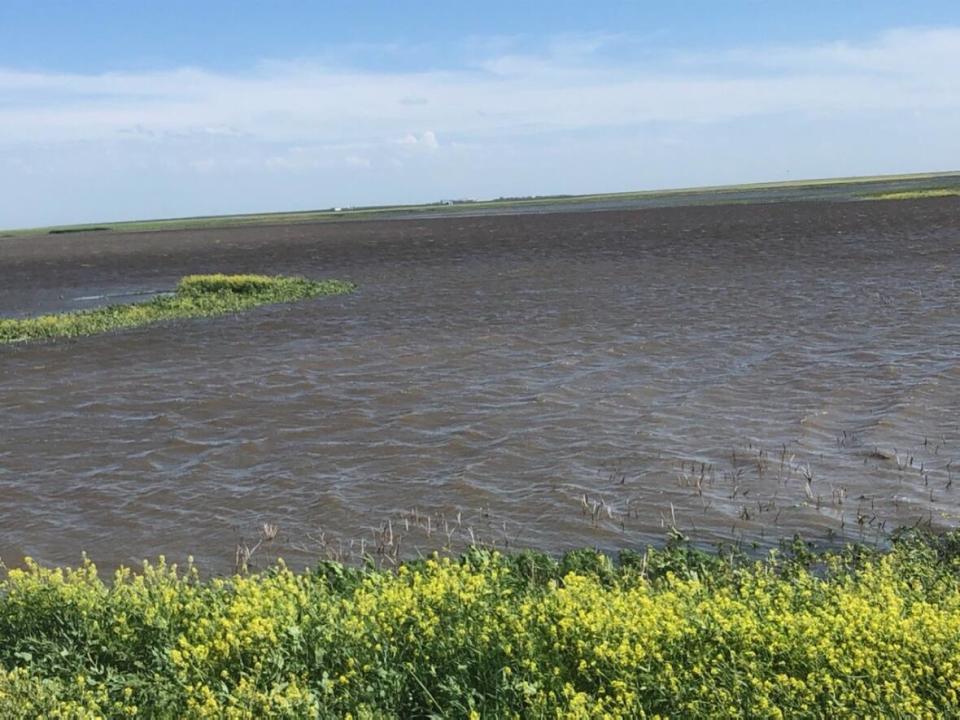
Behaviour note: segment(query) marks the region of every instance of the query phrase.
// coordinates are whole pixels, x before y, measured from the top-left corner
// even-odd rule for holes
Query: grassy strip
[[[161,562],[136,573],[120,571],[106,584],[89,563],[76,570],[28,568],[10,571],[0,586],[0,717],[237,717],[337,718],[516,717],[707,718],[958,717],[960,704],[960,532],[940,537],[906,534],[885,553],[855,547],[837,554],[811,555],[801,542],[760,562],[729,554],[704,554],[677,539],[664,550],[622,554],[618,563],[591,551],[578,551],[558,560],[534,552],[505,556],[474,549],[458,560],[431,559],[401,566],[397,572],[353,569],[328,562],[301,574],[280,566],[253,576],[201,580],[191,567],[182,572]]]
[[[49,230],[48,234],[54,235],[59,234],[68,234],[75,233],[94,232],[109,231],[111,228],[104,226],[94,226],[90,227],[84,226],[79,227],[73,227],[57,228]]]
[[[20,319],[0,319],[0,343],[89,335],[150,324],[167,320],[214,316],[246,310],[260,305],[301,300],[322,295],[339,294],[351,291],[354,286],[350,283],[335,280],[319,281],[291,277],[254,275],[218,275],[189,275],[181,280],[172,294],[141,303],[113,305],[89,310]]]
[[[901,191],[866,195],[866,199],[883,200],[902,200],[945,197],[960,196],[960,187],[952,188],[936,188],[916,190]]]

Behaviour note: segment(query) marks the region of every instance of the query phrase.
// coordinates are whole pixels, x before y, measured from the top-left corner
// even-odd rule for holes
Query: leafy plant
[[[912,531],[898,535],[886,553],[854,547],[820,554],[798,539],[763,560],[696,549],[677,535],[664,548],[622,553],[620,563],[592,550],[576,551],[558,559],[528,551],[509,555],[473,548],[458,560],[432,557],[400,566],[395,572],[322,563],[315,570],[296,574],[281,563],[260,573],[201,579],[196,569],[146,563],[138,573],[122,569],[105,583],[89,560],[76,569],[45,569],[29,561],[0,582],[0,717],[280,717],[293,718],[562,717],[809,718],[846,717],[955,717],[960,710],[960,532],[937,536]]]

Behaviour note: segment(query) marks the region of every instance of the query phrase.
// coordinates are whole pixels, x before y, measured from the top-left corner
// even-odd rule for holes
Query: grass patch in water
[[[118,304],[94,309],[24,318],[0,318],[0,343],[81,336],[146,325],[168,320],[216,316],[246,310],[260,305],[297,301],[324,295],[340,294],[352,291],[355,286],[351,283],[337,280],[315,281],[298,277],[212,274],[187,276],[180,281],[173,292],[142,303]]]
[[[0,717],[421,718],[433,717],[708,718],[958,717],[960,713],[960,532],[938,537],[910,534],[897,539],[888,553],[857,546],[821,556],[797,541],[760,562],[737,554],[702,553],[676,537],[666,549],[622,553],[618,562],[588,549],[557,558],[531,552],[504,555],[474,548],[458,559],[427,559],[404,564],[396,571],[351,568],[327,562],[300,573],[280,565],[259,574],[202,580],[195,569],[147,563],[139,573],[122,570],[105,583],[90,562],[75,570],[45,569],[31,563],[0,581]]]
[[[73,227],[57,228],[49,230],[48,234],[54,235],[61,234],[66,234],[90,232],[97,232],[108,231],[112,228],[105,226],[96,226],[90,227],[82,226],[80,227]]]
[[[931,198],[938,198],[960,196],[960,187],[954,187],[950,188],[935,188],[915,190],[911,190],[865,195],[865,199],[882,200],[905,200]]]

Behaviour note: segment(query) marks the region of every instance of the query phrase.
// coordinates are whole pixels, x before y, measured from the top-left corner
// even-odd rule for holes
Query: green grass
[[[170,295],[164,295],[142,303],[120,304],[95,309],[25,318],[0,318],[0,343],[82,336],[141,326],[168,320],[214,316],[242,311],[261,305],[297,301],[319,296],[350,292],[355,287],[350,283],[336,280],[316,281],[293,277],[254,275],[217,275],[195,275],[184,277]]]
[[[434,203],[353,207],[337,211],[333,209],[215,216],[206,216],[35,228],[7,232],[11,235],[84,233],[98,231],[137,232],[302,223],[366,220],[411,215],[425,216],[485,212],[506,212],[531,207],[561,210],[565,207],[584,203],[641,202],[671,204],[714,204],[718,203],[818,199],[828,196],[834,199],[858,200],[873,187],[885,192],[889,190],[910,190],[916,183],[937,181],[960,184],[960,173],[942,172],[798,180],[730,185],[635,191],[602,194],[554,195],[457,202],[450,204]]]
[[[556,558],[530,551],[506,556],[474,548],[457,560],[432,558],[403,565],[394,572],[324,563],[300,573],[279,565],[259,574],[203,580],[191,566],[181,571],[162,562],[103,581],[90,562],[75,570],[45,569],[29,562],[0,581],[0,717],[321,718],[824,718],[847,717],[932,718],[960,716],[960,532],[935,537],[912,533],[899,538],[887,553],[856,546],[831,554],[814,554],[798,540],[759,562],[735,553],[706,554],[677,537],[664,549],[622,553],[618,562],[588,549]]]
[[[903,200],[960,196],[960,187],[953,188],[934,188],[871,194],[864,196],[868,199],[879,200]]]

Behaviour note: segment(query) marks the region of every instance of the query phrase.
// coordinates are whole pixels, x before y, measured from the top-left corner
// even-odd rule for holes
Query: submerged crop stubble
[[[215,316],[245,310],[261,305],[302,300],[322,295],[342,294],[353,290],[353,283],[336,280],[315,281],[304,278],[247,274],[243,275],[188,275],[180,281],[172,294],[160,296],[143,303],[121,304],[88,310],[55,314],[19,319],[0,318],[0,343],[81,336],[146,325],[168,320]]]

